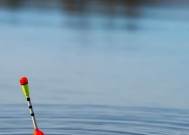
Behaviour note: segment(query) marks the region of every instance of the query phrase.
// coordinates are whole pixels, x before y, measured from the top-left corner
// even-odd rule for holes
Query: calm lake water
[[[35,111],[37,111],[37,119],[39,123],[38,126],[48,135],[112,135],[174,135],[189,135],[189,110],[166,109],[156,108],[132,107],[103,106],[93,105],[35,105]],[[28,111],[26,111],[27,105],[1,105],[1,110],[0,114],[1,122],[0,135],[29,135],[33,132],[32,125]]]
[[[142,3],[119,0],[114,3],[106,1],[92,0],[76,2],[77,1],[64,0],[48,1],[44,3],[36,1],[22,1],[18,0],[14,2],[0,0],[0,109],[0,134],[5,135],[28,135],[33,132],[32,125],[25,99],[22,92],[18,81],[21,75],[28,76],[31,90],[31,97],[39,125],[47,134],[84,135],[115,135],[119,134],[138,135],[185,135],[189,134],[188,126],[189,120],[189,100],[188,95],[189,81],[189,45],[189,27],[188,22],[189,12],[187,4],[165,1]]]

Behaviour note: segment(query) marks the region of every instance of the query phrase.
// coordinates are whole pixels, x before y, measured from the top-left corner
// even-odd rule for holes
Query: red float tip
[[[34,134],[32,135],[44,135],[44,133],[38,129],[35,129]]]
[[[28,84],[28,80],[27,77],[21,77],[20,80],[20,84],[23,85]]]

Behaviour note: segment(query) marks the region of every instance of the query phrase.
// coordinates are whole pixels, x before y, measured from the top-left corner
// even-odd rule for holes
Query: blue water
[[[39,127],[43,131],[48,135],[112,135],[170,135],[174,134],[183,135],[189,135],[189,110],[168,109],[156,108],[134,107],[126,107],[91,105],[36,105],[34,108],[36,112]],[[29,113],[26,111],[27,105],[0,105],[1,109],[0,116],[1,120],[0,135],[29,135],[33,132],[32,125],[31,121],[29,117]]]
[[[187,4],[177,3],[169,3],[155,4],[154,2],[146,4],[130,7],[118,2],[112,5],[107,2],[90,0],[87,4],[81,4],[76,2],[75,6],[67,4],[61,5],[59,0],[53,1],[49,0],[46,4],[35,1],[23,1],[17,5],[5,4],[6,2],[0,1],[0,35],[0,135],[32,134],[33,130],[27,105],[19,84],[19,78],[24,75],[28,77],[31,90],[30,92],[39,127],[48,134],[83,135],[129,134],[134,135],[184,135],[188,134],[189,82],[189,62],[189,37],[188,39],[189,31],[188,19],[189,12]]]
[[[40,8],[40,6],[22,6],[16,9],[0,8],[0,75],[0,93],[0,103],[7,104],[15,103],[19,104],[23,104],[23,98],[18,81],[21,75],[29,76],[30,85],[32,90],[31,95],[36,98],[33,102],[45,104],[60,104],[64,103],[69,104],[114,105],[125,105],[138,106],[178,108],[182,108],[187,109],[189,104],[188,96],[189,64],[188,62],[189,56],[188,22],[184,19],[187,18],[188,9],[184,7],[164,6],[147,7],[143,6],[139,7],[140,12],[140,16],[132,17],[124,16],[121,5],[117,5],[119,10],[112,15],[99,13],[97,4],[88,4],[89,8],[85,14],[74,13],[70,13],[54,6],[47,8]],[[149,14],[154,12],[154,17]],[[14,98],[7,98],[14,96]]]

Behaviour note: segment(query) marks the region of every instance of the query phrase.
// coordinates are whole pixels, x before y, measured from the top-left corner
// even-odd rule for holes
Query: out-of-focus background
[[[188,125],[189,121],[189,18],[189,0],[0,0],[0,116],[0,135],[31,135],[33,131],[32,125],[26,102],[19,84],[19,77],[28,76],[31,90],[31,97],[38,123],[39,128],[47,135],[157,135],[189,135],[189,129]]]
[[[76,104],[99,105],[132,106],[162,107],[171,108],[189,108],[189,61],[189,19],[189,2],[185,0],[82,0],[0,0],[0,103],[5,104],[18,104],[23,103],[24,98],[18,82],[19,78],[24,75],[29,77],[32,98],[34,103],[49,104]]]

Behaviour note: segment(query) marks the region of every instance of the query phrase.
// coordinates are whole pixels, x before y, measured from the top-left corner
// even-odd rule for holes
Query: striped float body
[[[34,127],[34,129],[38,129],[38,128],[36,120],[33,109],[30,98],[29,96],[27,99],[27,101],[30,112],[32,120]]]

